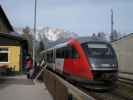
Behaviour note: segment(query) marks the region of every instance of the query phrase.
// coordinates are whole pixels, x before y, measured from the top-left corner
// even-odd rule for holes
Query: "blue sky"
[[[80,35],[88,35],[92,33],[102,32],[109,33],[110,31],[110,9],[112,8],[114,12],[115,27],[118,32],[126,33],[130,33],[133,32],[133,27],[132,29],[133,23],[133,12],[132,14],[133,6],[133,0],[38,0],[37,9],[37,25],[38,27],[42,27],[46,26],[60,28],[70,31],[78,33]],[[34,0],[0,0],[0,3],[4,9],[7,15],[13,26],[18,27],[23,27],[28,26],[33,27],[33,16],[34,10],[33,12],[34,4]]]

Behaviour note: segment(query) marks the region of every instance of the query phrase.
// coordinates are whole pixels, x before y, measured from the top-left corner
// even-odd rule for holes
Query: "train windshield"
[[[109,44],[103,43],[88,43],[88,44],[83,46],[83,50],[84,49],[86,54],[90,57],[103,57],[101,58],[106,57],[114,57],[115,55],[115,54],[112,48]]]

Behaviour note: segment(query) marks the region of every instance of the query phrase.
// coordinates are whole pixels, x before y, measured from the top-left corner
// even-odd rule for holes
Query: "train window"
[[[8,62],[8,48],[0,48],[0,62]]]
[[[70,52],[71,52],[69,48],[67,47],[63,47],[56,50],[56,58],[70,58]]]
[[[66,46],[68,47],[63,47],[56,50],[56,58],[79,58],[79,56],[76,50],[70,46]]]
[[[64,52],[63,48],[60,48],[56,50],[56,58],[64,58]]]
[[[71,58],[71,48],[69,47],[65,47],[64,50],[64,57],[67,58]]]
[[[88,56],[89,55],[91,57],[114,57],[114,52],[111,47],[110,45],[103,43],[89,43],[87,47],[87,45],[82,46],[85,52],[85,54],[86,52]]]
[[[51,63],[55,62],[53,60],[53,51],[48,51],[47,54],[47,62]]]
[[[79,56],[77,52],[73,47],[69,46],[65,48],[64,47],[64,52],[65,58],[73,58],[74,59],[79,58]]]
[[[75,58],[79,58],[79,55],[75,49],[76,48],[72,48],[72,58],[77,59]]]

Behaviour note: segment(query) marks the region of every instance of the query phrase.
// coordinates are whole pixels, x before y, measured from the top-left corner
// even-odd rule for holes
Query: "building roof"
[[[6,15],[3,9],[2,8],[1,4],[0,6],[0,17],[4,22],[5,25],[6,23],[6,27],[7,27],[9,32],[13,32],[14,30]]]
[[[11,39],[16,40],[20,42],[27,41],[27,40],[23,38],[19,35],[15,35],[19,33],[11,32],[11,34],[7,33],[1,33],[0,31],[0,37],[8,38]]]

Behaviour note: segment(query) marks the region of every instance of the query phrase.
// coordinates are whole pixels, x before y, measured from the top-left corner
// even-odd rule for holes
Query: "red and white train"
[[[107,89],[113,86],[117,79],[118,66],[117,62],[117,58],[115,53],[112,47],[109,43],[100,41],[94,41],[90,40],[82,42],[79,41],[75,39],[70,39],[70,40],[55,46],[49,49],[42,51],[41,54],[42,58],[46,61],[48,65],[48,69],[50,69],[55,72],[65,77],[66,78],[73,80],[87,87],[87,88],[96,89]]]

